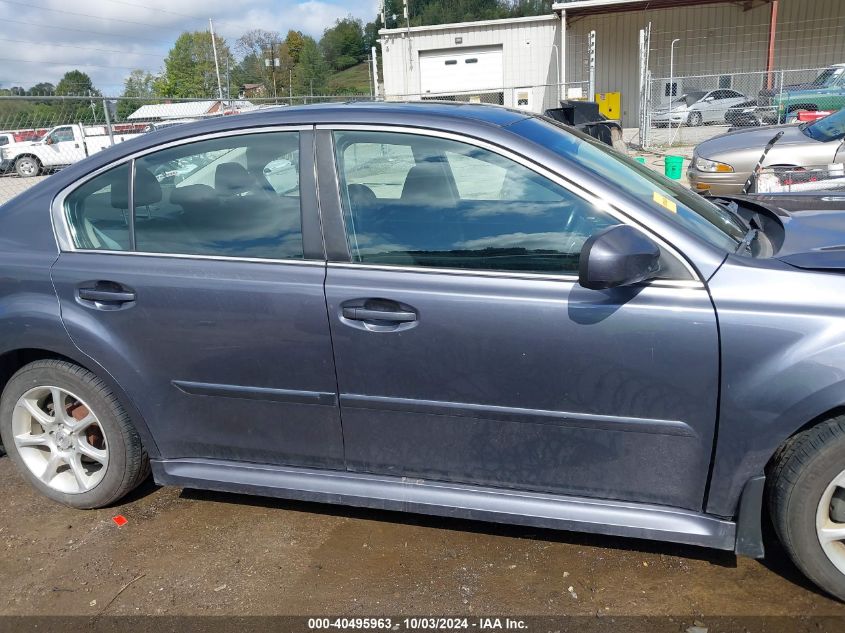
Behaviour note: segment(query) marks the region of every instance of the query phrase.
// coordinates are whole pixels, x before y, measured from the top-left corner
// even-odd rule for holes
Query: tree
[[[364,41],[364,34],[362,20],[349,17],[342,19],[338,19],[334,26],[325,30],[320,42],[320,48],[327,63],[335,70],[343,70],[361,62],[366,57]]]
[[[27,92],[28,95],[35,96],[43,96],[50,95],[54,94],[56,90],[56,86],[51,83],[47,82],[41,82],[36,84],[31,88]]]
[[[325,90],[330,69],[323,56],[315,40],[306,35],[303,39],[303,45],[299,55],[299,62],[295,67],[295,79],[297,91],[306,94],[322,94]]]
[[[285,39],[284,44],[287,48],[287,52],[292,60],[293,65],[297,65],[299,63],[302,50],[305,44],[305,36],[299,31],[289,30]]]
[[[99,96],[100,94],[94,87],[91,78],[85,73],[78,70],[73,70],[66,73],[58,83],[55,88],[55,94],[61,96],[85,96],[94,95]]]
[[[210,33],[203,31],[183,32],[177,39],[165,60],[165,72],[153,82],[156,95],[168,97],[216,97],[218,93],[213,47]],[[232,55],[223,38],[215,36],[218,58],[223,61]]]
[[[141,69],[134,69],[125,80],[122,97],[125,97],[118,102],[117,111],[117,116],[119,120],[125,120],[127,116],[152,99],[155,95],[154,88],[155,77],[148,72]]]

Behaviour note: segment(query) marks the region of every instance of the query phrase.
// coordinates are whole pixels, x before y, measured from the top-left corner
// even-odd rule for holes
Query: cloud
[[[231,44],[247,30],[258,28],[286,33],[290,28],[318,38],[335,20],[350,15],[369,21],[376,16],[378,0],[245,0],[235,3],[230,0],[181,0],[178,4],[168,0],[77,0],[73,4],[62,0],[1,0],[0,5],[0,20],[6,27],[0,34],[0,87],[20,86],[29,87],[40,82],[56,83],[65,72],[77,68],[90,75],[96,87],[110,96],[121,93],[124,78],[132,68],[140,68],[156,73],[163,67],[163,60],[179,33],[186,30],[207,30],[209,17],[213,18],[216,32]]]

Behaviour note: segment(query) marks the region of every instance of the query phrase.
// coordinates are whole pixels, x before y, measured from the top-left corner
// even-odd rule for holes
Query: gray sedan
[[[801,570],[826,590],[845,599],[845,237],[844,211],[790,213],[762,205],[715,204],[579,133],[525,112],[470,104],[355,103],[283,108],[177,126],[113,146],[39,183],[0,210],[0,436],[20,474],[48,498],[81,509],[114,504],[147,477],[172,485],[681,542],[761,557],[766,514]],[[180,162],[198,167],[182,178],[158,179],[155,174]]]
[[[766,156],[763,167],[782,167],[786,169],[828,165],[845,161],[845,150],[842,142],[845,135],[845,109],[836,113],[814,122],[791,125],[770,126],[732,132],[707,140],[696,147],[687,174],[692,187],[699,191],[708,191],[715,194],[739,193],[760,159],[767,144],[773,140],[777,134],[782,133]]]

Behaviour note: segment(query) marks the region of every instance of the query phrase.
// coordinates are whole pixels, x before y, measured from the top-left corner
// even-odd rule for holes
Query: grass
[[[371,82],[368,63],[364,62],[333,74],[329,79],[328,85],[330,92],[334,93],[361,94],[369,95],[371,92]]]

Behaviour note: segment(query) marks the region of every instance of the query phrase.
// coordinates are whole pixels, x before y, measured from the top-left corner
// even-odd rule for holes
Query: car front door
[[[714,312],[706,291],[668,252],[664,254],[667,277],[682,279],[605,291],[587,290],[576,283],[580,250],[587,237],[621,221],[585,192],[517,156],[471,141],[422,133],[340,129],[319,131],[318,153],[321,203],[327,245],[342,254],[328,264],[326,288],[343,422],[347,469],[362,472],[701,508],[716,418],[718,341]]]
[[[65,324],[76,345],[111,374],[140,409],[164,458],[202,458],[330,468],[343,468],[342,441],[333,361],[323,288],[325,267],[313,172],[313,131],[289,130],[218,136],[152,152],[95,176],[58,201],[53,220],[62,231],[67,224],[68,234],[52,273]],[[296,167],[281,174],[264,174],[264,167],[281,158]],[[174,178],[173,163],[183,166]]]

